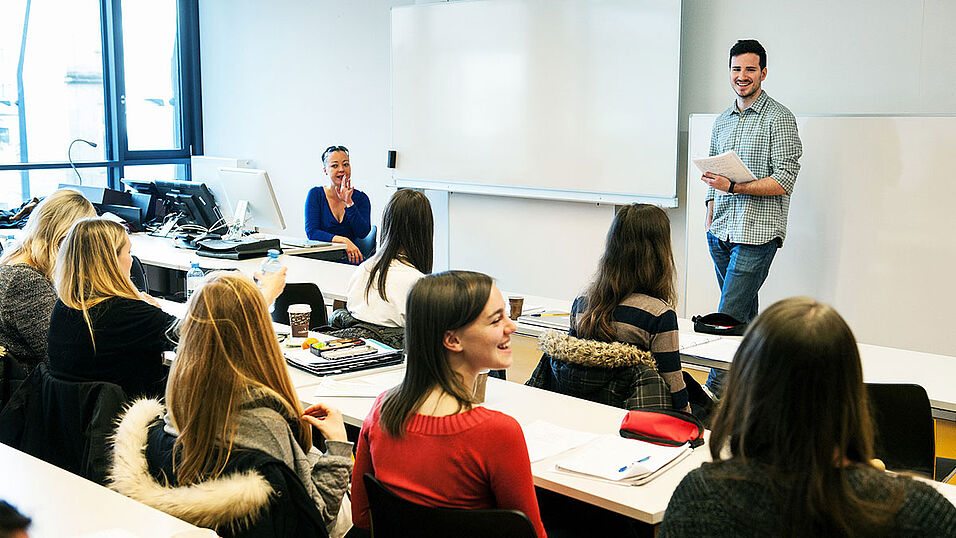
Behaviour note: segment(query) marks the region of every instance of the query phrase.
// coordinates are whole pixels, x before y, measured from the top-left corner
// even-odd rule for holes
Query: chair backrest
[[[934,475],[935,453],[935,429],[931,407],[926,391],[920,385],[908,384],[880,384],[868,383],[866,386],[876,431],[875,455],[884,462],[888,470],[916,472],[931,479]]]
[[[284,290],[275,301],[271,319],[278,323],[289,324],[288,309],[291,304],[307,304],[311,306],[310,328],[323,326],[328,324],[328,315],[323,296],[318,286],[313,283],[292,283],[286,285]]]
[[[136,289],[142,292],[148,292],[148,281],[145,269],[138,257],[132,255],[132,264],[130,274],[130,278]]]
[[[363,238],[357,239],[355,243],[360,250],[363,256],[363,259],[367,259],[376,253],[377,226],[372,224],[369,234]]]
[[[113,422],[120,413],[126,401],[124,390],[116,384],[105,382],[76,382],[59,379],[48,372],[45,363],[40,363],[23,382],[0,413],[0,441],[63,469],[98,483],[105,484],[109,463],[108,437],[112,434]]]
[[[480,538],[506,536],[512,538],[534,538],[536,534],[532,524],[526,515],[517,510],[491,509],[476,509],[472,510],[430,507],[423,506],[403,499],[389,490],[371,474],[366,473],[363,477],[369,501],[371,516],[371,530],[373,538],[384,538],[414,536],[454,536],[458,538]]]

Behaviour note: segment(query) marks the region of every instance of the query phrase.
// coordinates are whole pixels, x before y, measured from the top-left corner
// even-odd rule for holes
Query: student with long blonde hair
[[[138,291],[130,280],[132,261],[130,241],[124,226],[101,217],[77,221],[65,239],[57,259],[55,281],[59,299],[54,307],[51,319],[48,348],[51,374],[65,379],[81,381],[107,381],[120,385],[129,397],[141,395],[161,395],[165,387],[166,371],[162,358],[163,351],[174,349],[174,343],[166,334],[176,318],[162,311],[152,298]]]
[[[186,315],[179,324],[179,347],[166,390],[167,422],[166,433],[153,429],[144,459],[141,445],[125,446],[127,435],[146,436],[153,419],[163,414],[163,406],[156,400],[136,403],[123,420],[117,437],[117,456],[113,471],[115,489],[190,521],[218,529],[232,525],[237,518],[254,525],[267,511],[267,519],[283,518],[283,512],[291,519],[270,524],[287,525],[284,535],[305,535],[302,526],[309,518],[285,513],[301,500],[290,495],[270,500],[270,494],[230,497],[226,483],[233,479],[232,493],[246,487],[259,492],[257,479],[235,473],[237,461],[280,461],[297,476],[308,495],[303,497],[317,508],[323,524],[329,529],[336,517],[349,482],[352,445],[347,440],[340,411],[320,404],[302,410],[268,316],[266,300],[250,279],[233,271],[210,274],[200,289],[191,297]],[[180,487],[201,486],[208,499],[198,503],[190,494],[162,487],[167,480]],[[323,435],[328,452],[323,454],[313,450],[312,425]],[[234,504],[227,510],[219,510],[218,502]],[[137,418],[143,408],[149,409],[146,419]]]
[[[57,296],[53,281],[53,274],[56,258],[60,245],[73,223],[80,219],[95,216],[95,211],[91,203],[77,191],[65,189],[55,192],[38,204],[31,214],[17,244],[4,252],[0,262],[0,344],[9,354],[27,368],[47,359],[47,334],[51,316]]]

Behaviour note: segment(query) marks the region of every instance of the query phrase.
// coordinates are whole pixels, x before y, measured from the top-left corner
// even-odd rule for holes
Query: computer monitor
[[[226,197],[225,203],[234,210],[234,220],[231,227],[230,235],[234,236],[245,228],[256,227],[284,230],[286,226],[276,196],[267,172],[263,170],[244,168],[233,168],[219,167],[218,171],[220,180],[219,188]]]
[[[166,209],[165,213],[182,213],[188,221],[207,229],[210,233],[222,233],[227,228],[216,203],[216,199],[204,183],[175,180],[157,180],[152,182],[157,194],[163,201]]]

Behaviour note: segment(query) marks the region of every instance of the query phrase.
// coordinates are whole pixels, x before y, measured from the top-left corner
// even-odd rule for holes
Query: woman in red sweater
[[[421,505],[467,509],[500,508],[520,510],[528,516],[540,537],[546,536],[537,505],[526,444],[519,424],[509,416],[472,403],[476,377],[481,370],[507,368],[512,363],[510,337],[516,326],[506,315],[501,293],[487,275],[473,272],[451,271],[423,277],[411,289],[407,300],[406,329],[407,368],[403,383],[380,396],[361,428],[352,478],[352,505],[354,525],[367,530],[370,526],[368,501],[362,476],[370,472],[399,496]]]

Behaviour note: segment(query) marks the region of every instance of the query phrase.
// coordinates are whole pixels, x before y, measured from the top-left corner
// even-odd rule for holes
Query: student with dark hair
[[[874,433],[857,345],[851,330],[839,314],[829,306],[805,297],[795,297],[775,303],[760,315],[749,328],[733,360],[723,398],[714,419],[710,445],[713,461],[686,475],[670,500],[660,532],[661,537],[697,535],[704,529],[711,536],[956,536],[956,507],[928,485],[903,476],[886,474],[873,459]]]
[[[481,370],[506,368],[512,363],[510,337],[516,327],[506,314],[501,293],[487,275],[471,272],[453,271],[427,276],[415,283],[408,296],[406,322],[407,366],[403,382],[379,397],[364,422],[359,437],[352,482],[353,522],[358,528],[370,528],[369,503],[362,476],[370,472],[396,494],[420,505],[466,509],[503,508],[520,510],[528,516],[540,536],[545,536],[535,495],[527,449],[521,427],[511,416],[476,405],[473,398],[476,379]]]
[[[348,261],[353,264],[359,264],[364,257],[354,242],[365,237],[370,233],[370,201],[366,194],[353,188],[351,182],[351,172],[348,149],[343,146],[330,146],[322,154],[323,170],[331,183],[326,187],[319,186],[313,187],[308,193],[305,205],[305,222],[306,234],[309,239],[334,242],[346,245]]]
[[[701,178],[707,185],[705,223],[707,239],[721,294],[718,311],[729,315],[743,323],[750,322],[758,313],[758,292],[768,275],[771,263],[778,248],[782,247],[787,231],[789,204],[799,170],[802,147],[795,118],[789,109],[771,98],[761,87],[767,75],[767,53],[757,40],[739,40],[729,51],[730,78],[736,97],[734,103],[715,120],[709,150],[711,157],[733,149],[758,179],[749,182],[735,183],[723,176],[707,172]],[[708,380],[710,391],[719,396],[721,387],[722,371],[712,370]]]
[[[15,507],[4,501],[0,500],[0,538],[28,538],[27,530],[31,523],[31,519],[21,514]]]
[[[570,336],[580,340],[556,339],[544,340],[546,354],[526,384],[619,407],[651,407],[689,411],[688,396],[680,365],[677,318],[673,307],[676,301],[674,263],[671,248],[669,219],[662,209],[648,204],[632,204],[619,209],[607,234],[605,251],[599,262],[597,273],[583,296],[576,299],[572,305]],[[642,366],[642,351],[650,352],[655,366],[666,387]],[[611,347],[599,344],[615,342],[631,345]]]
[[[404,347],[404,335],[406,300],[409,289],[423,276],[431,272],[433,260],[433,218],[429,201],[422,192],[410,189],[400,189],[392,196],[384,211],[382,229],[382,244],[376,255],[362,263],[350,280],[347,290],[347,311],[338,311],[333,315],[332,326],[351,333],[339,336],[375,337],[380,333],[386,344],[400,348]]]

